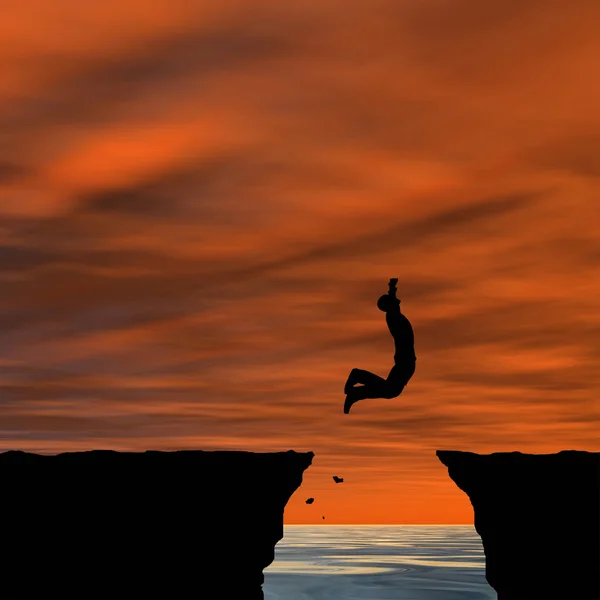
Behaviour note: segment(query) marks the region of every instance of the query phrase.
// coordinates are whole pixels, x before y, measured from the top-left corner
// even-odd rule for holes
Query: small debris
[[[337,476],[333,476],[333,480],[334,480],[336,484],[339,483],[343,483],[344,481],[344,479]]]
[[[308,504],[312,504],[314,502],[314,498],[310,497],[312,498],[309,498],[305,501],[307,505]]]

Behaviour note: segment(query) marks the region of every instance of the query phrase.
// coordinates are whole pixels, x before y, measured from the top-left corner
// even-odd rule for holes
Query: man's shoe
[[[349,414],[350,410],[350,409],[354,403],[354,401],[349,397],[351,396],[347,395],[345,400],[344,407],[344,414]]]

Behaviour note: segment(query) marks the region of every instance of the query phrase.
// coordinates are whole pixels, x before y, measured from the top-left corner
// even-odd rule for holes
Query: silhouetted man
[[[409,321],[400,311],[400,301],[396,296],[396,285],[398,280],[394,278],[389,281],[389,292],[379,298],[377,305],[380,310],[386,313],[386,321],[395,344],[394,366],[388,375],[387,380],[368,371],[359,369],[352,369],[345,385],[344,392],[346,396],[344,407],[344,413],[349,414],[352,405],[361,400],[379,398],[391,399],[399,396],[415,372],[416,358],[414,347],[414,335],[412,327]]]

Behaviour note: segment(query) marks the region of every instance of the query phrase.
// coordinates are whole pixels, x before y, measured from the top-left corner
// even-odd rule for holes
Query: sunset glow
[[[434,454],[437,449],[547,453],[568,449],[599,451],[600,267],[600,4],[591,0],[488,0],[368,1],[110,0],[103,2],[12,0],[0,27],[0,363],[0,448],[49,453],[94,449],[313,451],[316,457],[286,509],[286,523],[473,523],[472,507]],[[391,277],[398,277],[398,295],[416,333],[417,373],[398,399],[359,402],[348,416],[342,413],[344,381],[353,366],[385,376],[392,366],[393,342],[375,302]]]

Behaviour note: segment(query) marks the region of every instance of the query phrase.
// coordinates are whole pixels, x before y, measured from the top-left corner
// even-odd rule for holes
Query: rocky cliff
[[[0,597],[5,600],[30,600],[41,598],[146,598],[169,599],[188,598],[262,600],[263,569],[273,561],[275,544],[283,537],[284,506],[301,483],[304,470],[312,463],[313,453],[267,453],[190,451],[129,453],[94,451],[47,456],[18,452],[0,453],[0,508],[2,517],[0,552]]]
[[[482,455],[467,452],[438,451],[437,456],[448,468],[449,476],[470,498],[474,511],[474,525],[482,540],[486,558],[486,576],[489,583],[497,592],[499,600],[598,600],[600,596],[600,453],[566,451],[548,455],[530,455],[517,452]]]

